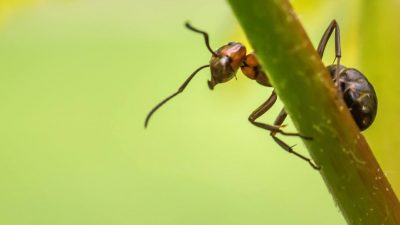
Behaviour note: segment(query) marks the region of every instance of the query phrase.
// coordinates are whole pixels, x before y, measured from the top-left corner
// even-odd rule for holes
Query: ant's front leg
[[[282,124],[287,114],[283,114],[279,116],[278,117],[275,122],[274,125],[271,125],[264,123],[254,121],[257,119],[270,109],[276,101],[277,100],[277,96],[275,92],[273,91],[270,97],[259,107],[249,116],[248,120],[254,125],[258,127],[269,131],[274,133],[279,133],[283,135],[290,136],[296,136],[301,137],[301,138],[310,140],[312,138],[304,136],[298,133],[292,133],[286,132],[281,130]],[[276,122],[281,120],[283,121],[281,122]]]
[[[259,107],[248,117],[249,121],[254,125],[263,129],[270,131],[271,136],[278,145],[288,152],[293,154],[302,159],[306,161],[315,169],[319,170],[321,168],[314,164],[312,160],[300,154],[293,150],[293,145],[292,147],[288,145],[280,139],[276,137],[276,133],[280,133],[284,135],[291,136],[297,136],[301,137],[305,139],[312,139],[297,133],[288,133],[281,130],[282,124],[287,116],[287,114],[283,108],[280,113],[276,119],[273,125],[258,122],[254,121],[261,116],[271,108],[277,99],[276,93],[273,91],[270,97]]]

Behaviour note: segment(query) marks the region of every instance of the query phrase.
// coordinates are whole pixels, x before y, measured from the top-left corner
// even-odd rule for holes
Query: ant
[[[371,125],[375,118],[377,110],[377,98],[373,87],[361,72],[353,68],[347,68],[340,64],[341,55],[340,36],[340,30],[337,22],[333,20],[324,33],[317,48],[318,53],[322,59],[324,51],[331,35],[335,31],[335,56],[336,63],[327,67],[332,79],[340,94],[343,98],[355,121],[361,131],[366,129]],[[207,48],[212,55],[209,64],[201,66],[192,73],[185,81],[178,90],[155,106],[148,114],[145,121],[145,129],[154,112],[171,99],[183,91],[195,75],[203,69],[209,67],[211,71],[211,80],[208,81],[208,86],[212,91],[218,83],[224,83],[232,79],[240,68],[244,75],[262,85],[268,87],[272,87],[265,72],[262,69],[254,53],[246,54],[246,48],[240,42],[230,42],[214,52],[210,46],[208,34],[186,23],[185,26],[191,31],[202,34]],[[273,106],[277,99],[276,93],[273,90],[270,97],[260,106],[250,114],[248,120],[255,126],[269,131],[271,136],[276,143],[285,150],[308,162],[314,169],[318,170],[321,168],[310,159],[300,154],[293,150],[294,146],[290,146],[277,137],[277,133],[288,136],[297,136],[306,140],[312,140],[312,138],[298,133],[289,133],[280,129],[285,126],[282,125],[288,114],[283,108],[272,125],[255,121],[261,116],[269,110]]]

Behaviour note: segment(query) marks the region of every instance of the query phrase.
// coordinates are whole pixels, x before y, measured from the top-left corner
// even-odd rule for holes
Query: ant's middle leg
[[[311,159],[300,154],[293,150],[293,147],[295,146],[290,146],[277,137],[276,136],[276,132],[271,131],[270,135],[278,145],[288,152],[293,154],[302,159],[308,162],[314,169],[318,170],[321,168],[315,164]],[[281,126],[285,119],[286,119],[287,115],[286,111],[283,108],[277,117],[274,123],[275,126]],[[302,136],[304,137],[302,138],[313,139],[311,138]]]

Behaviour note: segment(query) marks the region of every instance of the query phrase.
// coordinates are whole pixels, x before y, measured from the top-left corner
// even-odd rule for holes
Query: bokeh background
[[[247,42],[225,1],[205,0],[201,1],[163,0],[132,1],[126,0],[24,0],[18,1],[0,0],[0,224],[17,225],[108,224],[163,225],[308,224],[346,224],[318,173],[302,161],[284,152],[272,141],[267,133],[250,125],[247,120],[248,115],[265,100],[271,91],[245,78],[239,72],[238,79],[209,91],[206,82],[210,75],[208,71],[204,71],[194,79],[185,92],[156,113],[145,131],[143,125],[145,116],[154,105],[175,90],[195,68],[208,62],[210,55],[204,45],[202,37],[185,29],[183,23],[189,20],[196,26],[209,32],[212,46],[216,48],[232,40]],[[365,134],[384,170],[396,191],[400,193],[400,157],[398,132],[400,112],[397,63],[399,50],[398,17],[399,1],[292,0],[293,4],[312,41],[316,46],[324,30],[334,17],[338,20],[342,32],[343,64],[356,67],[365,73],[375,86],[379,99],[379,109],[376,122]],[[282,106],[279,102],[262,120],[272,122]],[[296,144],[297,151],[308,154],[298,138],[284,138],[289,144]],[[334,60],[332,42],[324,60],[327,65]],[[296,130],[289,121],[287,130]]]

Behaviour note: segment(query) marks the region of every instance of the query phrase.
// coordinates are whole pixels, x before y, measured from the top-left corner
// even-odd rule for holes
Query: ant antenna
[[[185,81],[180,87],[177,92],[174,93],[162,101],[153,108],[149,113],[146,118],[144,127],[147,128],[148,123],[152,115],[163,105],[171,99],[180,93],[185,89],[188,84],[197,73],[201,70],[205,68],[211,66],[209,65],[203,65],[194,71]]]
[[[188,21],[187,23],[186,21],[185,26],[192,31],[202,34],[203,34],[205,41],[206,46],[213,56],[217,57],[217,54],[213,51],[211,47],[210,47],[208,34],[206,32],[199,30],[196,28],[192,27],[189,23]]]

